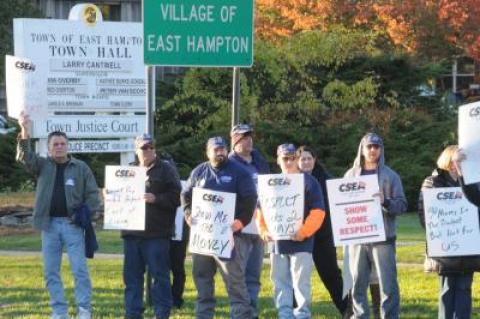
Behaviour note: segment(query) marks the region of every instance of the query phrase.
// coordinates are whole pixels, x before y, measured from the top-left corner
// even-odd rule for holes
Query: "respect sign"
[[[240,66],[248,67],[252,65],[253,61],[253,0],[179,0],[175,1],[157,0],[143,0],[144,29],[144,59],[146,64],[159,65],[192,66]]]
[[[329,200],[333,235],[335,246],[339,246],[384,241],[385,237],[384,221],[379,197],[374,195],[379,193],[378,179],[377,175],[366,175],[353,178],[347,178],[327,180],[327,188]]]
[[[480,182],[480,102],[476,102],[461,106],[459,109],[459,121],[458,125],[459,137],[459,147],[463,149],[466,155],[467,159],[461,163],[462,171],[465,183],[470,184]]]
[[[236,194],[232,193],[215,191],[201,188],[193,188],[192,201],[192,223],[190,232],[189,249],[191,253],[214,256],[222,258],[231,258],[231,253],[234,246],[233,235],[231,226],[234,222]]]
[[[145,230],[145,204],[144,195],[145,191],[146,171],[146,167],[130,166],[106,166],[105,171],[105,188],[104,229],[135,230]]]
[[[464,256],[469,255],[480,255],[480,235],[478,215],[478,208],[467,200],[460,187],[452,187],[450,188],[439,188],[427,189],[423,191],[426,232],[428,255],[432,257]]]
[[[258,176],[258,196],[261,209],[269,232],[274,240],[288,240],[302,227],[304,216],[304,174],[268,174]]]

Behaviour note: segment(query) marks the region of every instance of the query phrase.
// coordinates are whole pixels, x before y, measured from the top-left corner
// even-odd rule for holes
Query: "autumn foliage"
[[[368,29],[383,35],[394,46],[407,52],[419,54],[433,59],[465,54],[480,61],[480,0],[360,0],[356,1],[340,0],[257,0],[256,29],[258,37],[272,41],[277,41],[303,31],[310,30],[327,30],[333,26],[339,24],[352,29]]]

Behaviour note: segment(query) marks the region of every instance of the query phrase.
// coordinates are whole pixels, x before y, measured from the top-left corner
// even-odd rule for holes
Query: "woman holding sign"
[[[434,271],[438,273],[440,281],[439,301],[438,318],[444,319],[449,318],[470,318],[472,309],[472,300],[471,289],[473,278],[473,272],[480,270],[480,256],[457,256],[453,257],[437,257],[427,259],[426,266],[426,271]],[[450,145],[444,149],[437,161],[437,167],[430,176],[425,179],[422,185],[422,191],[419,196],[418,209],[421,224],[425,229],[425,215],[423,193],[426,189],[435,188],[458,187],[462,186],[465,193],[469,199],[471,201],[478,206],[480,203],[480,193],[476,184],[464,186],[462,180],[458,162],[465,157],[462,153],[458,153],[458,145]]]
[[[347,309],[348,303],[348,299],[342,297],[343,285],[341,271],[338,266],[331,225],[327,191],[326,186],[326,180],[331,178],[331,175],[318,163],[316,153],[309,146],[301,146],[297,149],[298,165],[300,170],[305,173],[309,174],[317,180],[321,187],[325,203],[325,219],[321,228],[314,234],[313,260],[318,273],[321,279],[328,291],[339,312],[343,315]]]

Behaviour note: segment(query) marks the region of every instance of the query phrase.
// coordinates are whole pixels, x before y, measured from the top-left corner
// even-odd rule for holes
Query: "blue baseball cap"
[[[362,145],[378,145],[381,147],[383,147],[383,142],[382,138],[378,135],[374,133],[367,133],[362,139]]]
[[[232,129],[230,133],[231,136],[238,134],[242,134],[251,133],[253,132],[253,129],[251,125],[247,124],[236,124]]]
[[[227,144],[224,138],[220,136],[215,136],[217,137],[212,137],[208,139],[207,144],[207,148],[214,147],[216,148],[219,147],[227,148]]]
[[[154,146],[154,141],[153,137],[149,134],[148,133],[144,133],[144,134],[137,136],[135,140],[135,146],[136,148],[140,148],[144,146],[145,145],[150,145]]]
[[[277,147],[277,156],[296,156],[296,148],[294,145],[294,144],[289,143],[285,143],[280,145]]]

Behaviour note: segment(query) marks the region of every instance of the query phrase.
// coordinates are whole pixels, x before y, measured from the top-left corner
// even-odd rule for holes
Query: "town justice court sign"
[[[253,0],[184,0],[178,1],[156,0],[144,0],[143,4],[144,30],[144,64],[155,65],[188,66],[249,67],[253,64]]]

